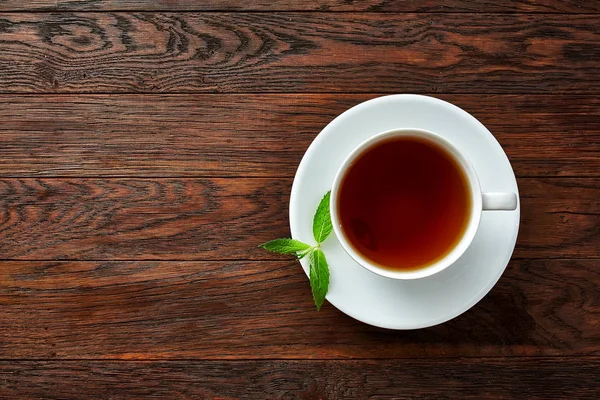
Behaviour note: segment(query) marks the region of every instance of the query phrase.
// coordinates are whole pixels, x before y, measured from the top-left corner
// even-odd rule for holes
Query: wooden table
[[[246,2],[237,0],[1,0],[0,9],[0,399],[160,398],[165,399],[368,399],[417,398],[446,399],[599,399],[600,387],[600,0],[258,0]],[[522,225],[513,259],[496,287],[474,308],[448,323],[424,330],[399,332],[376,329],[353,320],[328,304],[316,313],[306,276],[296,262],[258,250],[258,243],[289,234],[287,208],[294,171],[310,142],[331,119],[353,105],[386,93],[427,93],[456,104],[479,118],[498,138],[512,162],[521,191]]]

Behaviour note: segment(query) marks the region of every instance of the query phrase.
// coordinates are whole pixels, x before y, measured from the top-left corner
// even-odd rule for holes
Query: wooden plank
[[[600,265],[598,260],[513,260],[495,288],[473,309],[444,324],[423,330],[395,332],[371,327],[347,317],[328,303],[318,313],[314,307],[307,278],[296,262],[150,262],[0,262],[0,353],[3,359],[244,359],[419,358],[510,356],[600,355],[600,332],[597,328],[600,320]]]
[[[480,0],[476,1],[454,0],[368,0],[355,1],[349,0],[255,0],[251,2],[242,2],[235,0],[213,0],[198,2],[186,0],[30,0],[26,2],[19,0],[5,0],[0,3],[0,11],[113,11],[117,10],[148,11],[156,10],[167,11],[361,11],[430,12],[533,12],[556,13],[596,13],[600,11],[600,4],[595,0]]]
[[[592,93],[600,90],[600,76],[597,72],[600,59],[600,18],[592,15],[446,14],[294,13],[48,13],[44,14],[13,13],[0,15],[0,91],[8,92],[378,92],[515,93]]]
[[[257,260],[274,259],[274,255],[257,248],[259,244],[277,237],[288,236],[288,207],[291,179],[216,178],[212,179],[79,179],[73,178],[29,179],[0,179],[0,253],[4,259],[34,260],[137,260],[144,259],[167,260],[217,260],[246,259]],[[514,257],[521,258],[600,257],[600,178],[525,178],[519,180],[522,205],[521,229]]]
[[[564,399],[596,399],[600,388],[597,377],[600,372],[600,359],[594,358],[557,358],[485,359],[475,362],[469,360],[427,361],[423,360],[405,361],[315,361],[161,362],[39,362],[25,361],[0,363],[0,397],[26,400],[43,398],[62,399],[81,399],[98,398],[115,400],[137,398],[201,399],[285,399],[290,398],[313,399],[434,399],[449,398],[472,399],[529,399],[533,400]]]
[[[268,236],[288,234],[286,211],[291,180],[247,179],[74,179],[22,180],[9,179],[0,181],[0,209],[4,212],[0,236],[0,253],[4,258],[33,259],[243,259],[247,257],[269,258],[256,246]]]
[[[46,96],[14,95],[0,95],[0,177],[62,176],[81,177],[85,176],[204,177],[224,176],[285,177],[293,176],[304,152],[319,131],[336,116],[352,106],[377,95],[363,94],[165,95],[50,95]],[[507,152],[517,176],[600,176],[600,98],[595,95],[446,95],[435,95],[453,103],[472,113],[494,133]]]

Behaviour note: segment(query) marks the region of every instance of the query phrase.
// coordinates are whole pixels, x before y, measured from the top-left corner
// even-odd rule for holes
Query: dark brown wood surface
[[[596,0],[429,0],[257,0],[249,1],[227,0],[206,0],[200,1],[178,0],[30,0],[1,0],[0,11],[109,11],[122,10],[145,11],[163,10],[176,11],[324,11],[411,12],[525,12],[562,13],[599,13],[600,5]]]
[[[316,94],[156,95],[139,95],[0,95],[0,141],[0,177],[105,176],[181,177],[186,176],[292,178],[305,150],[321,129],[338,114],[363,101],[373,98],[378,94]],[[494,134],[506,151],[518,177],[547,176],[600,176],[600,98],[596,95],[443,95],[435,96],[453,103],[473,114]]]
[[[0,0],[0,399],[495,399],[597,399],[600,391],[600,4],[597,0],[414,0],[198,1],[168,0]],[[435,95],[472,113],[494,133],[513,164],[521,195],[521,229],[513,258],[496,287],[473,309],[442,325],[415,331],[388,331],[356,322],[328,304],[316,312],[306,276],[295,261],[258,250],[257,244],[289,233],[287,209],[293,175],[306,148],[327,123],[350,106],[384,94],[408,92]]]
[[[91,361],[62,363],[52,362],[22,362],[0,363],[0,380],[7,382],[0,392],[5,398],[37,399],[50,393],[54,399],[80,399],[80,387],[86,387],[113,400],[137,398],[167,399],[227,399],[250,398],[285,399],[293,398],[318,399],[354,398],[361,399],[495,399],[526,398],[532,400],[563,399],[597,399],[597,374],[600,367],[600,358],[592,357],[585,366],[570,358],[523,358],[514,364],[510,359],[452,360],[429,361],[417,360],[398,363],[390,361],[285,361],[235,362],[210,361],[198,362],[95,362]],[[114,376],[120,377],[119,383],[115,382]]]
[[[594,93],[600,90],[600,15],[465,14],[279,13],[119,13],[88,13],[0,14],[0,66],[2,73],[0,92],[227,92],[375,92],[532,93]]]

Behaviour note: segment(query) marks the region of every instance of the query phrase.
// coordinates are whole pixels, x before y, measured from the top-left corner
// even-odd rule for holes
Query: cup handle
[[[516,209],[518,201],[515,193],[507,192],[489,192],[485,193],[482,193],[482,210],[504,210],[511,211]]]

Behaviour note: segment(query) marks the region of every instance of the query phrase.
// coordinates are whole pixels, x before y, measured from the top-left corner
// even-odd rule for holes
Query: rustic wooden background
[[[152,0],[0,0],[0,399],[88,399],[92,398],[257,399],[411,399],[599,399],[600,381],[600,1],[596,0]],[[288,234],[287,207],[294,172],[309,143],[332,118],[353,105],[385,93],[431,94],[459,105],[477,117],[496,135],[513,163],[521,191],[522,226],[513,259],[496,287],[474,309],[443,325],[419,331],[396,332],[373,328],[350,319],[329,305],[316,313],[306,278],[297,263],[257,250],[257,243]]]

